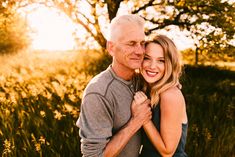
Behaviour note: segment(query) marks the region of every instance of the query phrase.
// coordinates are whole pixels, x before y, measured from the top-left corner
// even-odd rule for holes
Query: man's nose
[[[139,43],[140,44],[136,44],[135,47],[135,53],[138,54],[144,54],[145,49],[144,49],[143,45]]]

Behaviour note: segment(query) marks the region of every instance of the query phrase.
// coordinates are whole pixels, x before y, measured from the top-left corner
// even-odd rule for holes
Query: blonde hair
[[[120,31],[122,31],[124,26],[129,25],[134,25],[138,26],[144,30],[144,24],[145,22],[143,18],[138,15],[134,14],[128,14],[124,15],[116,16],[115,19],[114,17],[110,24],[109,28],[109,32],[108,39],[110,41],[116,41],[120,34],[121,34]],[[129,29],[127,28],[129,27],[125,28],[125,29]],[[125,35],[127,35],[126,33]]]
[[[151,106],[154,107],[157,105],[160,100],[160,94],[170,88],[175,86],[179,86],[179,80],[181,73],[182,69],[181,58],[180,60],[180,55],[175,45],[172,40],[167,37],[163,35],[157,35],[153,40],[149,41],[146,42],[146,46],[150,43],[154,43],[159,45],[162,47],[164,55],[165,61],[165,72],[162,78],[158,81],[154,83],[151,87],[150,92],[151,102]],[[145,89],[147,89],[147,85],[145,85]]]

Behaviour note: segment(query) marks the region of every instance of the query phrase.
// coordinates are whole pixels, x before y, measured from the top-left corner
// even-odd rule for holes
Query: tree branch
[[[180,26],[189,27],[197,23],[195,22],[191,23],[187,22],[180,22],[176,20],[172,20],[166,19],[161,23],[158,23],[158,26],[150,29],[144,33],[147,35],[148,35],[152,32],[159,29],[165,28],[166,26],[175,25]]]
[[[77,11],[77,14],[81,15],[82,17],[86,19],[88,23],[94,24],[94,22],[93,22],[87,17],[82,13],[79,11]],[[76,15],[76,17],[77,17],[77,16]]]
[[[95,8],[96,3],[92,3],[88,0],[85,1],[93,8]]]
[[[88,26],[88,25],[84,23],[84,22],[80,20],[77,14],[75,15],[76,17],[77,18],[73,20],[77,20],[75,22],[80,24],[81,25],[85,28],[87,32],[91,34],[91,36],[95,38],[95,35]]]
[[[160,2],[156,4],[153,4],[154,0],[150,0],[150,1],[137,9],[132,11],[133,14],[135,14],[142,10],[146,9],[148,6],[160,5],[164,3],[165,2]]]

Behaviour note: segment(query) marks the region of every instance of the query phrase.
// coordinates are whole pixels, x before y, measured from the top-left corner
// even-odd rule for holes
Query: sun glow
[[[25,15],[30,27],[33,31],[30,35],[32,39],[32,49],[43,50],[71,50],[80,48],[85,45],[79,45],[77,38],[82,43],[86,43],[93,42],[86,39],[87,34],[86,30],[80,25],[73,23],[70,18],[63,13],[54,8],[49,8],[38,4],[34,4],[26,8],[22,11]],[[182,32],[178,29],[174,28],[173,31],[168,31],[162,30],[158,31],[172,37],[176,43],[177,47],[181,50],[192,47],[193,45],[193,40],[185,37],[185,33]],[[88,14],[89,7],[83,1],[80,5],[80,11]],[[124,14],[128,13],[128,7],[122,4],[118,13],[119,14]],[[108,23],[103,22],[105,27]],[[103,32],[106,36],[105,28]],[[76,38],[74,41],[74,37]]]
[[[55,9],[40,6],[35,9],[31,11],[27,15],[27,19],[31,28],[33,31],[31,35],[32,41],[32,49],[49,50],[70,50],[74,48],[75,44],[73,34],[75,30],[75,26],[72,22],[68,17],[62,13],[60,13]]]

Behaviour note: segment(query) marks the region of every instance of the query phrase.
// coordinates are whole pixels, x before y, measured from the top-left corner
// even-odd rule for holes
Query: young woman
[[[172,40],[167,37],[163,35],[157,35],[153,40],[146,43],[146,51],[143,63],[140,71],[145,81],[144,90],[147,96],[142,92],[137,92],[134,97],[134,104],[140,104],[147,99],[148,96],[151,100],[152,114],[152,120],[144,124],[143,127],[144,131],[143,136],[143,146],[140,157],[155,157],[162,156],[166,157],[170,156],[179,157],[188,157],[184,150],[186,141],[187,129],[188,124],[187,119],[186,109],[184,97],[181,92],[180,87],[179,79],[181,72],[180,58],[176,47]]]

